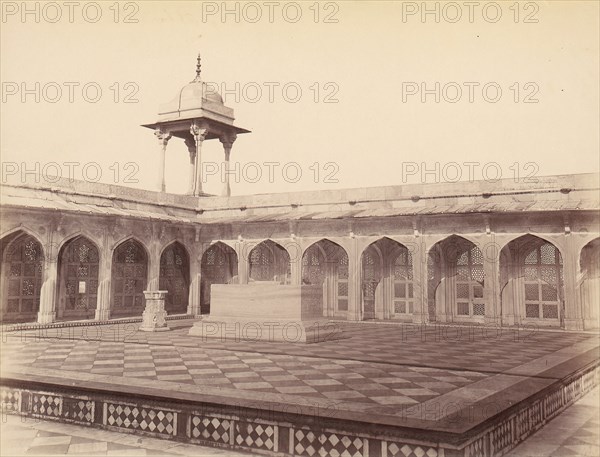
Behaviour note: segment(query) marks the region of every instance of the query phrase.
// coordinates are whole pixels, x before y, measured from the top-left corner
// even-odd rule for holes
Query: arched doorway
[[[41,244],[32,236],[22,231],[19,231],[5,237],[0,243],[2,258],[0,275],[2,284],[2,304],[0,316],[0,321],[4,323],[31,322],[36,320],[40,305],[40,296],[43,279],[44,254]]]
[[[562,326],[564,310],[563,270],[562,257],[558,248],[551,243],[541,238],[529,234],[520,237],[512,241],[502,249],[500,259],[500,282],[502,293],[502,303],[503,315],[514,314],[516,322],[558,327]]]
[[[436,243],[429,252],[428,261],[428,291],[430,306],[430,320],[432,309],[435,309],[435,320],[441,320],[463,322],[473,321],[478,322],[484,322],[486,307],[484,299],[485,278],[483,256],[481,250],[472,242],[456,235],[452,236]]]
[[[600,328],[600,238],[596,238],[584,246],[581,252],[580,259],[580,269],[581,275],[579,283],[579,287],[580,301],[582,305],[584,320],[586,329]]]
[[[111,312],[111,317],[122,317],[141,316],[145,307],[145,298],[143,292],[146,288],[147,282],[148,257],[145,249],[139,242],[133,239],[128,239],[119,245],[115,250],[113,254],[111,277],[112,287]]]
[[[328,240],[321,240],[311,245],[305,252],[302,259],[302,285],[317,285],[323,288],[323,311],[325,316],[333,316],[346,317],[348,309],[348,257],[346,252],[341,246]]]
[[[165,298],[165,309],[168,314],[183,314],[187,312],[189,293],[190,274],[189,269],[189,257],[186,250],[182,244],[178,242],[174,242],[166,247],[161,256],[160,260],[159,289],[169,291]]]
[[[290,284],[291,275],[290,256],[286,249],[280,245],[270,240],[265,240],[253,248],[249,254],[249,281],[267,281],[278,282],[281,284]]]
[[[217,242],[208,248],[203,254],[201,264],[201,314],[207,314],[210,312],[211,288],[211,284],[226,284],[231,283],[238,274],[238,259],[235,250],[229,246],[221,242]]]
[[[368,319],[372,318],[387,319],[400,319],[405,318],[411,320],[414,309],[414,289],[412,256],[405,246],[388,238],[383,238],[369,245],[362,254],[362,290],[363,318]]]
[[[83,236],[79,236],[65,243],[59,254],[58,285],[57,289],[58,295],[57,318],[65,320],[90,319],[94,318],[97,302],[99,266],[99,252],[95,244]]]

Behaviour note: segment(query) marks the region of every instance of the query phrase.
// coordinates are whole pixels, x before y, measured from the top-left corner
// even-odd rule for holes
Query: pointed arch
[[[472,240],[462,236],[453,234],[435,243],[429,250],[427,258],[428,300],[428,307],[430,320],[451,321],[483,321],[486,311],[486,304],[484,300],[485,274],[483,252]]]
[[[29,227],[25,225],[21,225],[3,232],[0,236],[0,242],[4,245],[8,244],[17,237],[21,236],[24,234],[28,235],[36,241],[42,247],[44,255],[46,255],[45,244],[41,235],[34,230]]]
[[[289,252],[281,245],[268,238],[256,245],[248,254],[249,270],[249,281],[274,281],[283,284],[289,284],[291,277],[291,268]]]
[[[395,319],[412,319],[414,308],[414,274],[411,254],[407,247],[401,243],[388,237],[382,237],[365,247],[361,255],[362,281],[361,293],[364,318]]]
[[[587,276],[596,277],[600,276],[600,237],[592,240],[585,244],[581,250],[579,262],[580,270],[581,274]]]
[[[348,254],[342,246],[328,239],[321,239],[304,250],[302,261],[302,269],[301,273],[303,285],[310,285],[322,288],[323,298],[322,302],[324,315],[346,317],[348,309],[348,281],[349,277],[348,264]]]
[[[1,256],[0,277],[0,285],[2,296],[0,311],[0,322],[24,322],[35,321],[40,305],[41,289],[44,277],[44,266],[45,254],[42,244],[36,236],[26,229],[19,229],[6,232],[4,237],[0,241]]]
[[[126,242],[131,241],[135,241],[143,250],[148,259],[150,256],[150,251],[143,240],[137,236],[132,234],[130,234],[120,238],[120,239],[113,243],[112,251],[113,257],[115,251]]]
[[[564,256],[564,247],[559,244],[558,240],[546,234],[538,233],[532,234],[534,233],[526,232],[528,233],[515,234],[509,238],[504,240],[504,244],[500,246],[500,251],[504,250],[509,244],[517,242],[521,242],[525,239],[533,240],[541,240],[553,245],[554,245],[561,255]]]
[[[159,289],[168,291],[165,300],[165,309],[168,314],[184,314],[187,310],[189,297],[190,275],[190,268],[189,253],[183,244],[176,240],[165,246],[160,255]]]
[[[531,234],[524,234],[512,240],[505,245],[500,252],[500,280],[502,311],[502,315],[514,315],[518,323],[531,323],[538,325],[561,327],[564,313],[564,280],[562,255],[559,248],[555,244],[543,237]]]
[[[58,253],[57,315],[57,319],[62,320],[89,319],[94,317],[97,304],[98,281],[100,260],[100,251],[97,245],[85,235],[75,234],[61,243]]]
[[[87,230],[78,230],[73,232],[68,235],[63,237],[62,240],[58,243],[57,248],[58,256],[63,249],[65,245],[69,243],[78,237],[82,237],[88,240],[89,243],[93,244],[96,249],[101,252],[100,247],[100,241],[96,239],[96,238],[92,233]]]
[[[238,274],[238,257],[236,251],[229,245],[221,241],[217,241],[210,246],[203,254],[201,260],[201,313],[206,314],[210,313],[211,289],[211,284],[226,284],[234,282]]]
[[[111,317],[124,317],[137,316],[141,315],[145,307],[145,300],[143,292],[146,289],[148,277],[148,261],[149,257],[148,252],[143,244],[134,237],[129,237],[116,246],[113,252],[111,275]]]

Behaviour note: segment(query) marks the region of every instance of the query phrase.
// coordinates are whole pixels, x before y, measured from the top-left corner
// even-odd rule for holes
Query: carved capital
[[[208,129],[202,128],[198,125],[196,123],[192,123],[191,127],[190,128],[190,132],[193,136],[196,142],[201,142],[205,140],[207,135],[208,135]]]
[[[219,139],[223,146],[226,150],[230,150],[231,149],[233,144],[237,138],[237,134],[233,133],[229,133],[229,134],[222,135]]]
[[[162,131],[161,129],[156,129],[154,133],[158,140],[159,140],[159,144],[165,147],[172,136],[173,135],[169,132]]]
[[[191,156],[196,154],[196,143],[194,139],[192,138],[186,138],[184,141],[185,144]]]

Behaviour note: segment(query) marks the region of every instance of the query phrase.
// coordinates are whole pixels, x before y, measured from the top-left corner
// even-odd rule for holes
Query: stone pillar
[[[448,314],[449,298],[453,296],[454,292],[449,280],[445,275],[447,274],[444,265],[444,269],[439,283],[434,293],[436,320],[436,322],[447,322],[452,321],[452,314]]]
[[[142,331],[164,331],[169,330],[166,321],[167,312],[165,311],[164,302],[167,291],[144,291],[144,294],[146,302],[146,306],[142,316],[142,324],[138,329]]]
[[[573,237],[570,233],[565,235],[566,240],[564,252],[561,253],[563,257],[564,281],[564,298],[565,302],[564,317],[564,321],[565,329],[570,330],[583,330],[583,318],[579,296],[577,289],[577,276],[579,260],[578,254]]]
[[[194,138],[189,138],[185,140],[185,144],[188,149],[190,162],[188,180],[188,189],[187,193],[190,195],[194,195],[195,177],[195,170],[196,152],[197,154],[196,147],[196,142]]]
[[[480,247],[483,256],[484,280],[484,291],[485,315],[484,320],[486,324],[495,324],[499,326],[502,324],[502,320],[500,302],[500,291],[499,276],[500,270],[499,263],[500,251],[496,242],[494,233],[490,233]]]
[[[361,259],[360,252],[358,252],[358,245],[357,240],[352,234],[351,236],[350,248],[348,253],[349,267],[349,283],[348,312],[347,319],[357,321],[362,319],[362,282]]]
[[[161,192],[165,192],[166,188],[165,179],[165,167],[166,149],[168,142],[172,136],[170,132],[165,132],[160,129],[155,129],[155,135],[159,142],[160,154],[159,159],[158,172],[157,189]]]
[[[43,324],[54,322],[56,319],[56,288],[58,272],[56,257],[57,253],[51,252],[51,247],[46,254],[44,261],[44,281],[41,288],[40,299],[40,306],[38,314],[38,323]]]
[[[187,313],[188,315],[197,316],[201,314],[200,300],[201,294],[201,263],[203,252],[202,247],[202,243],[196,243],[189,245],[190,253],[190,284],[188,296],[188,304]],[[195,240],[199,242],[199,237]]]
[[[189,290],[187,314],[194,316],[199,316],[201,313],[201,304],[200,300],[201,294],[201,276],[200,272],[195,274],[191,274],[191,281]]]
[[[110,317],[111,285],[112,265],[112,252],[110,249],[110,243],[109,238],[105,236],[100,257],[98,282],[97,303],[95,316],[95,320],[102,321],[107,321]]]
[[[286,249],[290,256],[290,271],[291,275],[290,282],[291,285],[301,285],[302,271],[302,251],[300,243],[298,243],[298,239],[294,237],[294,243],[290,245],[290,249]]]
[[[425,323],[428,319],[427,294],[427,289],[426,252],[426,247],[424,242],[419,242],[418,237],[415,242],[415,248],[411,252],[413,268],[413,297],[414,301],[413,316],[413,323]]]
[[[223,136],[219,138],[223,145],[225,158],[223,171],[222,172],[223,184],[224,182],[222,193],[221,195],[229,197],[231,194],[229,179],[229,172],[230,154],[233,144],[237,137],[238,136],[234,133]]]
[[[208,129],[202,128],[195,122],[191,124],[190,132],[194,139],[196,152],[194,160],[194,185],[192,191],[192,195],[197,196],[202,195],[202,180],[201,157],[201,152],[202,144],[208,134]]]
[[[147,289],[153,291],[159,290],[160,266],[160,249],[158,243],[158,240],[157,240],[149,245],[148,272],[148,276]]]
[[[236,247],[237,258],[238,262],[238,274],[239,284],[247,284],[249,275],[249,253],[251,250],[247,244],[242,240],[238,240]]]

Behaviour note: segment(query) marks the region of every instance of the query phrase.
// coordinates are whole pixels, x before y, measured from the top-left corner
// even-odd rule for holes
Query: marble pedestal
[[[138,330],[151,332],[158,331],[165,331],[169,330],[166,321],[167,313],[164,306],[164,301],[167,291],[144,291],[146,306],[142,316],[142,324]]]
[[[300,343],[324,341],[343,338],[340,325],[329,321],[323,315],[323,290],[321,286],[300,285],[296,286],[267,282],[257,282],[248,284],[212,284],[211,289],[211,314],[197,322],[190,330],[189,335],[230,341],[270,341]]]

